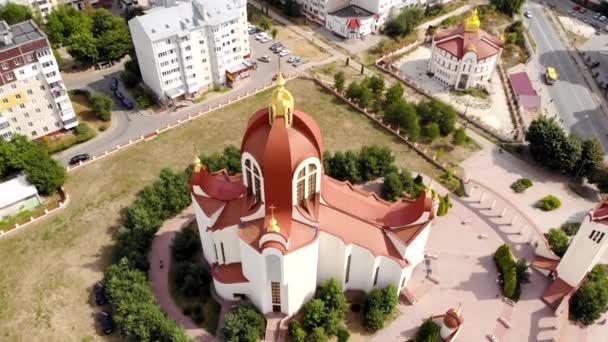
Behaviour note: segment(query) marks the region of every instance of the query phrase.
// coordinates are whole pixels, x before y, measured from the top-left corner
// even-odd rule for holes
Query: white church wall
[[[283,305],[283,310],[289,315],[294,314],[304,304],[313,298],[317,283],[317,260],[319,253],[319,240],[317,239],[312,243],[288,254],[283,257],[283,283],[286,284],[286,291],[282,292],[282,302],[287,304],[286,309]]]
[[[228,227],[213,232],[213,239],[216,245],[220,265],[221,264],[228,264],[242,261],[241,260],[239,245],[239,239],[236,225]],[[222,250],[222,245],[223,247],[223,253]]]
[[[225,300],[232,301],[236,299],[234,294],[245,294],[249,296],[249,292],[251,288],[251,284],[246,282],[245,283],[241,283],[225,284],[218,281],[214,279],[214,286],[216,291],[219,296]]]
[[[381,256],[377,258],[379,262],[377,263],[379,273],[378,274],[378,279],[376,285],[373,287],[383,288],[388,286],[392,284],[399,290],[400,279],[401,281],[402,270],[401,266],[394,260],[387,257]]]
[[[249,287],[245,293],[256,307],[263,312],[271,311],[270,301],[270,293],[269,286],[266,286],[266,270],[264,257],[249,245],[239,239],[239,244],[242,260],[242,268],[244,276],[249,280]]]
[[[591,221],[587,215],[580,228],[562,259],[557,267],[557,272],[558,276],[570,285],[576,287],[582,281],[585,276],[597,263],[599,259],[608,246],[608,226]],[[594,230],[605,234],[599,244],[591,238]]]
[[[393,244],[400,254],[402,258],[405,258],[407,247],[400,239],[396,237],[393,233],[389,232],[387,235]]]
[[[370,251],[357,245],[352,245],[351,254],[351,260],[349,281],[345,286],[346,289],[357,289],[369,292],[373,287],[373,275],[375,268],[375,258]]]
[[[335,278],[339,284],[343,284],[344,282],[347,253],[346,247],[341,239],[325,232],[320,232],[319,237],[319,243],[317,269],[317,284],[321,284],[331,278]],[[352,266],[352,257],[351,259],[351,268]]]
[[[426,245],[430,232],[432,223],[429,223],[425,229],[421,232],[418,235],[407,247],[406,254],[406,259],[414,266],[421,262],[424,258]]]
[[[194,206],[195,217],[196,219],[203,252],[203,254],[208,263],[212,263],[217,262],[215,255],[213,243],[213,238],[211,232],[206,231],[208,226],[209,226],[210,220],[204,213],[199,206],[195,199],[193,197],[192,201]]]

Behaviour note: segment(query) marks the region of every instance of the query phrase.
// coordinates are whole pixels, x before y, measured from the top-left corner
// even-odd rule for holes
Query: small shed
[[[524,111],[531,112],[539,112],[541,109],[541,97],[537,93],[533,87],[532,83],[527,73],[525,71],[521,72],[514,73],[509,76],[512,89],[514,93],[519,106],[523,108]]]
[[[30,210],[40,205],[41,201],[36,188],[27,181],[26,176],[22,174],[18,176],[0,183],[0,220],[18,213],[24,210]]]

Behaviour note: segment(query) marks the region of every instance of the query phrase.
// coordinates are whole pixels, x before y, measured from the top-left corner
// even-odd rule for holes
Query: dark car
[[[99,282],[94,285],[93,292],[94,290],[95,301],[97,305],[103,305],[107,303],[107,298],[105,292],[105,286],[103,283]]]
[[[599,61],[595,61],[593,62],[588,66],[592,69],[597,67],[601,64],[600,63]]]
[[[109,313],[105,312],[101,312],[97,314],[97,321],[99,322],[100,328],[103,333],[107,335],[112,333],[114,329],[114,323],[112,317]]]
[[[112,91],[116,91],[118,88],[118,79],[114,77],[112,77],[110,83],[110,90]]]
[[[125,97],[124,96],[121,100],[121,102],[126,109],[130,110],[134,108],[134,105],[132,101]]]
[[[116,90],[117,91],[113,91],[113,95],[120,100],[121,100],[125,97],[120,91]]]
[[[91,157],[89,154],[85,153],[83,154],[79,154],[74,156],[70,159],[69,164],[72,165],[89,160]]]

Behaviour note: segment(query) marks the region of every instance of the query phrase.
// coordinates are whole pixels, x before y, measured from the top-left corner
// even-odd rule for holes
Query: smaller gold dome
[[[279,72],[277,78],[277,87],[273,91],[270,99],[269,110],[269,122],[271,126],[274,122],[275,118],[281,116],[285,118],[286,125],[289,127],[292,125],[293,117],[294,103],[294,99],[292,95],[285,87],[285,80],[281,72]]]
[[[194,161],[194,168],[195,172],[199,172],[202,166],[202,164],[200,158],[197,156],[195,156]]]
[[[465,31],[468,32],[477,32],[480,28],[480,24],[481,26],[480,20],[478,16],[478,12],[476,8],[472,11],[472,13],[465,21]]]
[[[274,210],[275,208],[272,204],[269,208],[271,211],[271,217],[269,221],[269,224],[267,228],[267,231],[276,233],[280,232],[280,227],[278,226],[278,222],[275,217],[274,214]]]

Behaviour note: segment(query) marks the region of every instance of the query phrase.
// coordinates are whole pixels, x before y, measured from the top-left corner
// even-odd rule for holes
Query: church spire
[[[285,87],[286,82],[280,69],[280,57],[279,60],[279,71],[277,77],[277,86],[273,91],[271,96],[268,110],[269,114],[269,124],[272,125],[277,117],[284,117],[286,126],[290,127],[293,122],[294,99],[292,95]]]

